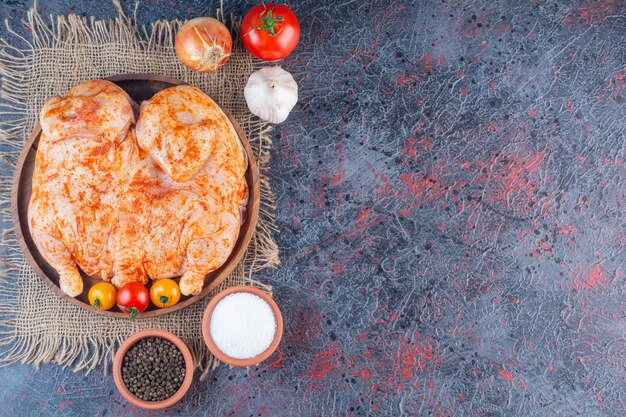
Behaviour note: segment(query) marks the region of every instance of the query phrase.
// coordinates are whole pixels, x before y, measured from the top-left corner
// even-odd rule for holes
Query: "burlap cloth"
[[[250,73],[258,66],[235,37],[233,52],[225,66],[215,73],[205,74],[190,71],[179,62],[174,53],[173,42],[181,21],[157,21],[149,27],[138,28],[124,14],[118,2],[114,1],[120,15],[115,20],[96,20],[73,15],[52,17],[46,22],[34,9],[29,12],[27,26],[32,39],[22,39],[24,46],[17,48],[2,40],[0,56],[0,74],[2,78],[0,117],[0,164],[3,175],[0,181],[0,204],[2,209],[4,233],[0,246],[0,360],[6,364],[19,361],[37,366],[43,363],[53,363],[88,372],[101,364],[107,373],[117,345],[133,332],[149,328],[162,328],[179,336],[190,346],[196,366],[203,370],[203,375],[218,364],[203,344],[201,333],[202,314],[210,296],[181,311],[151,319],[129,320],[107,318],[76,307],[52,292],[35,274],[22,255],[11,226],[10,192],[14,166],[25,140],[33,128],[44,100],[53,95],[62,95],[81,81],[126,73],[145,73],[169,76],[199,87],[232,113],[246,133],[257,158],[261,174],[261,207],[258,225],[244,259],[217,291],[233,285],[257,285],[271,292],[270,287],[253,280],[251,274],[278,264],[278,250],[271,234],[274,229],[273,198],[265,171],[268,167],[270,140],[267,126],[249,113],[243,95],[243,89]],[[232,18],[225,22],[235,35],[237,23]]]

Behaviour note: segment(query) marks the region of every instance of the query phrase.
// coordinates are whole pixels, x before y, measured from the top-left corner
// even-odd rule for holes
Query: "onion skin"
[[[214,71],[228,60],[232,50],[232,39],[229,30],[221,22],[216,19],[208,17],[199,17],[188,21],[181,27],[176,36],[175,45],[176,55],[183,64],[194,70],[202,72],[210,72]]]

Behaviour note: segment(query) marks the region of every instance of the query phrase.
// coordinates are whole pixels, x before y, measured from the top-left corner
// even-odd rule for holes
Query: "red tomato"
[[[241,27],[241,36],[243,44],[248,51],[256,57],[266,61],[273,61],[281,59],[290,54],[296,46],[299,40],[300,34],[300,29],[298,21],[295,15],[286,5],[267,4],[263,4],[254,7],[247,13],[242,22]]]
[[[133,282],[123,285],[117,292],[116,303],[120,310],[130,315],[130,318],[134,318],[137,314],[146,310],[150,302],[150,297],[148,289],[141,283],[137,282]]]

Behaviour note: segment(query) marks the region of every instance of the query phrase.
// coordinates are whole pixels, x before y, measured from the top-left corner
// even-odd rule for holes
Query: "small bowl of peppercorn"
[[[173,334],[160,329],[152,329],[138,332],[132,335],[120,346],[115,355],[113,367],[113,375],[115,384],[124,399],[136,406],[144,409],[153,410],[169,407],[177,402],[185,395],[191,384],[193,376],[193,361],[189,349],[181,339]]]

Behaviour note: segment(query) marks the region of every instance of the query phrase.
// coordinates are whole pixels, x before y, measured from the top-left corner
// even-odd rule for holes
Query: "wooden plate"
[[[55,293],[81,308],[110,317],[128,318],[128,316],[115,308],[105,312],[94,308],[88,303],[87,294],[89,287],[102,280],[85,275],[81,270],[84,282],[84,292],[76,298],[69,297],[60,290],[58,273],[47,263],[38,250],[31,236],[27,219],[27,212],[31,194],[31,182],[41,127],[37,124],[27,141],[17,163],[12,190],[11,199],[13,222],[18,241],[26,258],[37,274]],[[232,253],[223,266],[207,275],[202,292],[195,296],[182,296],[180,302],[172,307],[160,309],[152,305],[143,313],[138,315],[137,318],[158,316],[182,309],[206,296],[224,280],[240,261],[248,246],[257,223],[260,203],[259,174],[253,153],[246,136],[232,116],[226,111],[222,109],[231,121],[245,149],[248,159],[248,167],[245,177],[249,187],[249,197],[245,222],[241,227],[239,236]],[[185,83],[171,78],[145,74],[127,74],[106,78],[122,88],[138,103],[148,99],[163,89]]]

